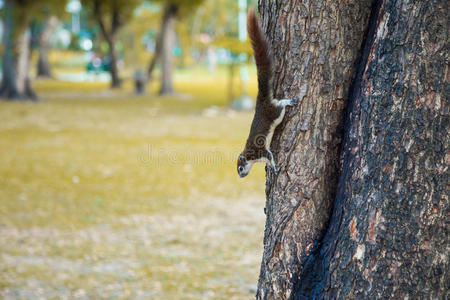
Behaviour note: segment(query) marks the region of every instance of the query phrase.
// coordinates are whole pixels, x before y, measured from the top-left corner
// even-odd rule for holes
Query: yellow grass
[[[262,253],[262,234],[264,223],[264,165],[257,165],[246,179],[238,179],[235,168],[235,158],[245,141],[251,119],[251,113],[232,113],[225,109],[207,110],[211,105],[226,105],[226,77],[202,75],[183,75],[177,82],[177,89],[181,94],[173,97],[133,96],[130,83],[122,90],[110,92],[105,84],[92,83],[86,84],[39,80],[35,85],[42,100],[38,103],[0,102],[0,295],[29,299],[38,297],[51,298],[87,298],[198,299],[244,299],[253,297]],[[256,83],[253,79],[249,90],[254,96]]]

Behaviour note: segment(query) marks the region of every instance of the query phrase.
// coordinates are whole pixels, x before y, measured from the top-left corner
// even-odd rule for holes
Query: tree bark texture
[[[449,292],[448,193],[448,167],[450,163],[449,140],[449,58],[448,54],[449,6],[446,0],[420,1],[380,0],[380,10],[373,42],[360,78],[350,99],[349,115],[343,152],[342,172],[332,220],[321,250],[311,257],[310,266],[303,276],[304,280],[298,287],[299,295],[313,295],[322,298],[350,298],[367,299],[380,298],[403,299],[449,299]]]
[[[28,17],[25,12],[20,9],[18,3],[13,0],[7,0],[4,4],[4,10],[3,25],[4,31],[3,35],[2,82],[0,89],[0,96],[8,99],[27,100],[34,100],[38,98],[31,87],[29,76],[30,53],[29,36],[26,31],[28,24]]]
[[[162,23],[161,32],[162,37],[161,42],[160,56],[161,58],[161,85],[160,89],[159,94],[162,95],[170,94],[174,92],[172,79],[173,59],[173,49],[175,45],[175,28],[174,30],[176,15],[179,8],[175,5],[170,5],[166,8]]]
[[[39,38],[39,55],[37,67],[37,76],[44,77],[51,77],[51,69],[49,61],[50,41],[52,36],[55,31],[58,24],[58,19],[54,16],[49,16],[45,22],[44,28]]]
[[[316,247],[326,227],[335,193],[337,183],[339,146],[341,133],[340,126],[342,119],[344,106],[360,54],[360,50],[369,19],[371,1],[293,1],[259,1],[262,26],[267,35],[274,60],[274,98],[289,98],[298,100],[299,104],[292,108],[288,108],[284,121],[275,132],[272,147],[279,172],[277,177],[268,169],[266,188],[267,201],[265,211],[267,215],[264,242],[264,250],[257,293],[257,299],[289,299],[292,295],[306,258]]]
[[[274,51],[276,73],[274,83],[276,97],[299,98],[300,104],[289,112],[277,131],[272,145],[280,171],[277,178],[268,170],[267,180],[266,225],[263,257],[257,295],[258,299],[365,299],[393,298],[449,299],[448,228],[448,167],[450,163],[449,140],[449,80],[448,38],[449,34],[448,2],[443,0],[422,1],[380,0],[376,1],[284,1],[279,4],[259,1],[264,26]],[[339,126],[344,118],[344,142],[339,155],[341,132]]]

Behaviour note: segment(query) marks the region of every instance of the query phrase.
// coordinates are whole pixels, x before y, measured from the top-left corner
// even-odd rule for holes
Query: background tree
[[[29,46],[29,38],[27,34],[27,30],[30,19],[30,12],[34,7],[38,5],[35,1],[4,0],[3,17],[3,26],[4,30],[3,34],[2,83],[0,87],[0,97],[11,99],[30,100],[35,100],[37,97],[31,86],[29,76],[29,63],[30,59]]]
[[[159,93],[161,95],[170,94],[174,92],[172,80],[173,56],[173,50],[176,41],[175,24],[177,17],[189,15],[193,13],[198,6],[204,0],[166,0],[162,2],[164,6],[161,21],[160,31],[156,40],[155,51],[153,56],[149,64],[147,75],[148,79],[152,79],[152,74],[157,62],[161,61],[161,85]]]
[[[32,37],[32,45],[31,49],[38,47],[37,77],[51,77],[51,67],[49,61],[49,56],[51,45],[50,46],[51,39],[59,23],[58,17],[63,20],[66,16],[65,8],[68,1],[50,0],[41,1],[41,5],[35,11],[32,16],[32,23],[31,27]]]
[[[45,19],[43,29],[39,37],[39,51],[37,67],[37,76],[42,77],[52,77],[51,70],[49,60],[50,44],[51,38],[57,27],[59,22],[57,17],[54,15],[50,15]]]
[[[119,32],[125,23],[129,21],[132,16],[137,5],[141,3],[141,0],[83,0],[82,2],[89,10],[90,17],[98,24],[103,37],[107,43],[109,50],[110,64],[109,68],[111,76],[111,88],[120,87],[121,81],[119,75],[118,64],[118,55],[116,47]]]
[[[251,59],[252,51],[248,38],[245,42],[240,41],[239,36],[239,27],[238,23],[239,9],[238,2],[234,0],[217,0],[215,1],[207,1],[200,11],[201,13],[196,19],[196,24],[193,28],[199,27],[202,32],[207,34],[211,39],[211,44],[206,46],[209,47],[212,45],[219,48],[223,48],[229,50],[231,54],[230,60],[228,62],[229,75],[228,92],[228,98],[230,105],[235,99],[235,86],[234,81],[237,65],[248,62],[240,60],[241,54],[246,54],[247,59]],[[251,5],[255,5],[254,1],[246,1]]]
[[[160,15],[153,4],[145,2],[135,10],[134,16],[121,32],[120,40],[128,46],[123,48],[123,51],[125,62],[134,69],[141,69],[143,65],[145,65],[149,62],[150,54],[148,48],[151,40],[156,35],[160,23],[159,20]]]
[[[20,0],[8,0],[4,2],[3,15],[4,32],[3,37],[3,65],[2,72],[3,78],[0,90],[0,96],[6,98],[12,99],[33,100],[38,98],[31,86],[29,74],[32,41],[30,41],[30,36],[34,36],[34,30],[30,31],[28,30],[32,20],[37,21],[43,20],[44,16],[54,13],[60,13],[65,7],[65,1],[49,0],[42,1]],[[44,44],[44,52],[49,49]],[[45,55],[41,58],[45,60]],[[45,39],[47,42],[47,35]]]
[[[440,0],[408,2],[397,0],[359,1],[322,1],[309,2],[288,1],[276,4],[260,1],[263,27],[272,43],[275,65],[274,96],[299,99],[301,104],[289,111],[284,122],[275,133],[273,145],[280,171],[278,177],[267,169],[266,208],[267,215],[263,256],[257,294],[257,299],[400,298],[406,297],[441,298],[448,292],[448,239],[445,225],[449,204],[446,192],[450,160],[448,128],[449,120],[447,99],[449,95],[448,52],[448,2]],[[343,136],[340,124],[344,124],[345,140],[340,154],[340,142]]]

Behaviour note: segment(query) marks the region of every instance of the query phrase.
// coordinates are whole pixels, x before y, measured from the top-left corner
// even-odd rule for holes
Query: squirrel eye
[[[244,168],[241,166],[239,166],[239,171],[242,172]]]

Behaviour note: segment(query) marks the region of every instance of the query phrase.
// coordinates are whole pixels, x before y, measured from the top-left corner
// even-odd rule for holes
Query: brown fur
[[[254,9],[250,8],[248,12],[247,21],[247,26],[248,32],[254,52],[255,62],[257,67],[258,83],[258,92],[254,118],[251,127],[244,151],[240,154],[237,165],[239,175],[243,177],[249,173],[243,174],[239,167],[245,167],[249,162],[252,163],[256,161],[272,161],[272,166],[275,170],[272,154],[267,146],[271,141],[266,142],[266,137],[271,137],[269,133],[274,130],[273,125],[284,111],[284,106],[274,104],[272,96],[272,61],[269,52],[269,45],[261,29]]]

